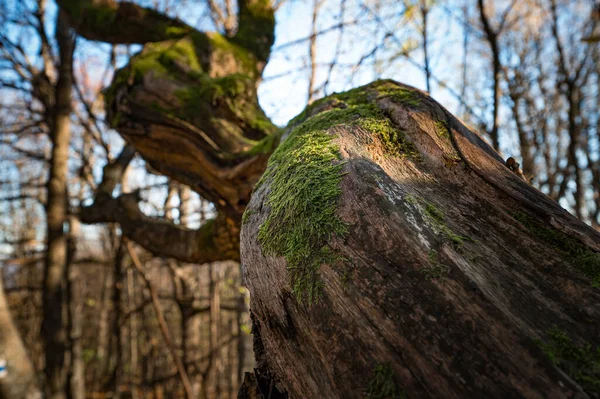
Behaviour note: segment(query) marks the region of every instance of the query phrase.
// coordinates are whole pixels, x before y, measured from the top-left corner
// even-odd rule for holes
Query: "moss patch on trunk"
[[[585,275],[590,278],[592,286],[600,288],[600,254],[591,250],[574,238],[570,237],[559,231],[546,227],[541,223],[532,217],[523,213],[515,213],[511,215],[532,233],[543,241],[554,248],[578,270]]]
[[[372,133],[374,138],[380,141],[386,152],[391,156],[405,156],[418,157],[416,149],[392,123],[376,103],[379,96],[378,87],[384,85],[386,90],[385,95],[390,95],[392,88],[388,81],[383,81],[326,98],[315,103],[291,122],[289,126],[295,126],[287,139],[275,151],[271,157],[266,171],[256,187],[269,180],[270,188],[266,201],[271,210],[264,224],[260,227],[258,239],[265,253],[269,255],[285,257],[293,291],[299,303],[306,302],[310,305],[318,301],[322,294],[323,283],[320,279],[318,271],[322,264],[330,264],[342,261],[331,249],[327,242],[334,236],[344,237],[348,228],[336,213],[343,167],[338,147],[329,129],[335,125],[358,126]],[[323,111],[307,119],[317,108],[322,107]],[[406,90],[396,85],[398,91]]]
[[[546,342],[538,342],[546,354],[554,364],[563,370],[571,377],[580,384],[585,391],[591,394],[595,397],[600,394],[600,347],[593,348],[590,344],[576,345],[566,333],[555,327],[547,331],[548,337]]]

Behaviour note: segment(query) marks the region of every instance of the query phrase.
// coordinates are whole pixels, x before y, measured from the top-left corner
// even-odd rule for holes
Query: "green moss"
[[[600,394],[600,346],[593,347],[589,344],[577,345],[570,339],[566,333],[560,330],[556,326],[547,331],[548,338],[546,342],[538,342],[546,354],[555,365],[564,371],[579,384],[588,393],[594,395]]]
[[[433,204],[421,198],[408,194],[403,197],[404,201],[418,208],[422,214],[426,222],[427,222],[432,226],[436,233],[441,234],[452,242],[455,249],[459,249],[462,248],[463,243],[467,241],[475,241],[469,237],[456,234],[447,226],[444,213]]]
[[[393,370],[387,365],[378,364],[374,369],[372,378],[369,383],[364,396],[369,399],[405,399],[406,395],[401,390],[397,388],[394,378]]]
[[[248,208],[247,208],[244,212],[242,216],[242,224],[243,224],[247,223],[251,215],[254,214],[254,211]]]
[[[324,104],[328,104],[329,107],[334,108],[346,108],[346,103],[336,98],[336,93],[334,95],[316,100],[311,104],[306,107],[302,112],[288,122],[288,126],[292,127],[302,122],[313,113],[316,108],[320,107],[325,107]]]
[[[458,165],[462,162],[461,158],[455,155],[451,155],[443,154],[444,164],[447,168],[451,168]]]
[[[179,62],[187,68],[189,68],[193,71],[201,71],[202,69],[198,58],[196,54],[196,50],[191,39],[185,38],[172,43],[164,48],[164,45],[160,44],[155,44],[159,63],[162,65],[168,70],[177,62]]]
[[[109,123],[112,128],[114,128],[118,126],[120,122],[122,117],[122,113],[117,111]]]
[[[444,215],[442,211],[435,207],[432,203],[426,202],[425,201],[426,206],[425,211],[431,220],[432,220],[437,224],[443,224],[444,222]]]
[[[341,280],[342,286],[344,289],[345,290],[347,288],[348,284],[351,279],[352,275],[352,270],[350,266],[351,265],[344,265],[344,268]]]
[[[450,130],[447,122],[445,121],[440,120],[435,122],[436,133],[440,138],[448,140],[450,139]]]
[[[463,243],[466,241],[472,241],[469,237],[458,235],[453,232],[447,225],[445,219],[444,213],[439,209],[429,202],[422,199],[421,200],[424,206],[424,215],[427,220],[434,226],[434,228],[440,232],[447,238],[452,242],[455,248],[461,248]]]
[[[405,133],[394,127],[391,122],[376,105],[370,105],[368,109],[368,114],[362,117],[357,124],[363,128],[373,133],[379,140],[387,154],[393,156],[402,156],[407,155],[417,161],[421,161],[421,157],[413,143],[406,140]]]
[[[437,251],[432,249],[428,254],[430,264],[424,265],[421,271],[428,279],[436,279],[443,280],[448,274],[450,270],[447,266],[440,263],[439,260]]]
[[[378,88],[377,81],[376,83],[331,96],[314,103],[301,114],[290,122],[292,124],[296,123],[304,117],[309,114],[310,110],[320,106],[326,102],[330,102],[333,109],[326,112],[346,123],[350,125],[359,126],[372,133],[376,139],[380,142],[386,154],[392,156],[408,156],[418,162],[421,158],[414,144],[407,140],[405,133],[397,129],[379,106],[374,102],[373,87]]]
[[[534,218],[523,213],[515,213],[511,215],[529,230],[529,231],[555,249],[573,265],[578,270],[590,278],[593,286],[600,288],[600,254],[591,250],[575,238],[570,237],[561,232],[545,226]]]
[[[332,142],[333,137],[325,130],[336,124],[337,119],[325,113],[309,119],[295,129],[287,140],[280,145],[270,158],[269,165],[261,180],[270,180],[271,184],[267,200],[271,210],[264,224],[260,227],[258,238],[266,254],[286,257],[293,292],[300,303],[307,301],[309,305],[319,301],[322,289],[322,282],[318,274],[318,270],[321,264],[338,262],[339,258],[328,248],[328,240],[334,236],[344,236],[348,229],[336,213],[337,200],[341,192],[342,167],[338,146]]]
[[[393,81],[386,80],[380,81],[376,88],[376,89],[380,98],[390,98],[395,102],[416,108],[420,105],[421,101],[418,93],[414,90],[409,89],[401,87]]]
[[[185,38],[180,40],[169,42],[151,43],[146,45],[145,49],[133,57],[128,66],[117,71],[110,86],[104,91],[105,101],[109,106],[113,102],[116,91],[119,87],[126,84],[140,82],[144,75],[151,71],[158,76],[167,76],[173,74],[177,64],[184,65],[197,73],[202,72],[200,64],[194,49],[193,44],[189,38]]]
[[[172,26],[166,26],[165,28],[165,32],[168,38],[169,37],[180,37],[186,34],[190,33],[190,29],[188,27]]]
[[[267,136],[261,140],[256,143],[255,145],[244,153],[248,155],[269,154],[271,153],[278,147],[281,136],[281,131],[277,131],[276,133]],[[260,130],[264,130],[270,126],[264,125]],[[269,120],[269,125],[272,126],[272,125]]]
[[[421,159],[417,149],[414,144],[406,139],[405,133],[397,129],[381,108],[373,102],[377,95],[396,95],[408,98],[413,96],[412,92],[402,88],[390,81],[379,81],[364,87],[354,89],[347,92],[335,95],[334,98],[342,104],[335,105],[340,108],[347,107],[348,111],[359,110],[359,118],[356,124],[357,125],[373,133],[380,142],[388,155],[395,156],[403,156],[407,155],[417,161]]]
[[[289,124],[294,127],[287,140],[279,145],[271,157],[266,171],[256,187],[267,181],[271,182],[267,203],[272,210],[259,231],[259,240],[266,254],[286,257],[293,292],[300,303],[307,299],[309,305],[317,301],[321,294],[322,283],[318,274],[319,267],[323,264],[339,263],[343,260],[329,249],[328,242],[334,236],[344,237],[348,228],[336,214],[337,200],[341,192],[339,187],[342,177],[342,168],[339,151],[327,129],[337,125],[359,126],[373,134],[382,144],[388,155],[419,157],[416,149],[394,126],[384,113],[375,103],[379,82],[370,85],[332,96],[315,103]],[[306,119],[316,107],[321,106],[330,101],[333,107]],[[269,143],[266,138],[265,145]]]
[[[197,74],[194,84],[189,84],[184,88],[176,91],[175,95],[181,99],[182,106],[174,110],[174,115],[183,119],[190,121],[200,117],[209,119],[214,116],[210,107],[218,104],[223,108],[227,107],[232,114],[240,120],[246,121],[249,126],[268,135],[275,134],[277,129],[264,114],[258,105],[252,90],[255,81],[242,74],[233,74],[225,77],[212,79],[206,74]]]
[[[202,73],[196,75],[195,83],[189,85],[182,89],[176,90],[175,94],[181,101],[184,106],[176,113],[190,119],[198,112],[198,105],[207,103],[213,105],[221,98],[226,97],[231,99],[238,95],[239,86],[244,84],[240,81],[232,85],[232,80],[236,79],[238,75],[233,75],[226,80],[225,78],[215,79],[210,78],[207,74]],[[242,75],[241,79],[246,79]]]
[[[108,25],[112,24],[116,18],[116,11],[114,7],[110,6],[104,6],[100,5],[94,7],[93,12],[94,19],[93,23],[99,26]]]
[[[215,98],[224,95],[235,96],[250,87],[254,87],[258,75],[256,59],[246,50],[217,33],[194,32],[178,40],[167,41],[146,44],[144,50],[133,57],[127,67],[122,69],[117,72],[110,87],[105,92],[105,99],[108,104],[112,102],[117,88],[124,83],[141,81],[144,75],[150,72],[160,76],[174,76],[178,78],[183,73],[187,74],[191,91],[202,91],[206,96]],[[207,50],[214,52],[216,58],[231,55],[239,64],[239,73],[231,74],[224,77],[212,79],[206,70],[209,62],[198,57],[198,52],[203,53]],[[185,29],[177,27],[170,27],[171,30]],[[187,89],[183,89],[180,94],[184,94]]]
[[[219,54],[231,54],[239,64],[242,72],[255,79],[259,77],[257,66],[257,58],[246,48],[216,32],[212,32],[204,36],[208,38],[208,44],[212,50],[212,52],[219,56]],[[204,41],[204,37],[199,37],[194,40],[199,44]]]
[[[275,22],[273,3],[269,0],[258,0],[245,3],[243,7],[240,7],[238,14],[238,31],[232,40],[241,46],[249,50],[259,59],[263,61],[267,61],[274,40]]]
[[[116,14],[115,6],[98,4],[91,4],[89,2],[78,0],[61,1],[61,7],[67,11],[70,17],[78,20],[85,17],[87,23],[92,23],[100,26],[114,21]]]

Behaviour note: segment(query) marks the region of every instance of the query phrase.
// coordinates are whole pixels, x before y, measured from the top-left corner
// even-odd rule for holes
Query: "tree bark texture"
[[[600,397],[600,290],[600,236],[507,168],[501,158],[476,134],[424,93],[391,81],[380,81],[359,89],[319,101],[291,123],[253,195],[244,217],[241,238],[241,253],[245,282],[250,291],[255,333],[255,347],[260,375],[266,376],[291,398],[315,397],[338,398],[387,397],[450,398],[481,397],[573,398]],[[327,150],[335,154],[322,164],[317,161]],[[338,165],[333,180],[323,169]]]

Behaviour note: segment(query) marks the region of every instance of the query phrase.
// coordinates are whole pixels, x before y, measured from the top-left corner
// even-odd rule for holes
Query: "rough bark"
[[[2,278],[0,276],[0,359],[6,362],[4,366],[6,368],[5,375],[0,376],[0,397],[6,399],[36,399],[41,398],[41,392],[39,389],[35,370],[30,360],[23,343],[11,316],[9,308],[4,291]]]
[[[598,346],[600,342],[600,235],[510,171],[499,156],[484,141],[424,93],[394,82],[384,81],[317,103],[292,124],[286,139],[272,157],[269,166],[248,207],[241,235],[241,252],[246,286],[250,289],[259,370],[291,397],[357,398],[361,397],[538,398],[600,397]],[[323,150],[316,147],[317,138],[330,141],[337,158],[329,162],[339,167],[337,180],[323,180],[322,165],[306,169],[302,156],[307,149],[315,160]],[[334,213],[312,208],[303,201],[322,185],[332,183],[340,190],[323,205],[333,205]],[[319,231],[319,226],[338,226],[337,219],[344,228]],[[281,188],[294,192],[289,196],[281,196]],[[306,248],[308,244],[317,250],[295,253]],[[284,171],[288,181],[279,178],[278,171]],[[303,239],[301,225],[308,226]]]

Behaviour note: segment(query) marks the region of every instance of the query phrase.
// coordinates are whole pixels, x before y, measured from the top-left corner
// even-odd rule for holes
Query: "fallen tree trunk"
[[[482,139],[424,93],[391,81],[382,81],[315,103],[289,125],[243,216],[241,251],[245,282],[250,291],[258,366],[254,396],[246,386],[245,397],[268,397],[278,392],[291,398],[517,398],[600,398],[600,235],[522,179],[517,165],[507,165]]]

